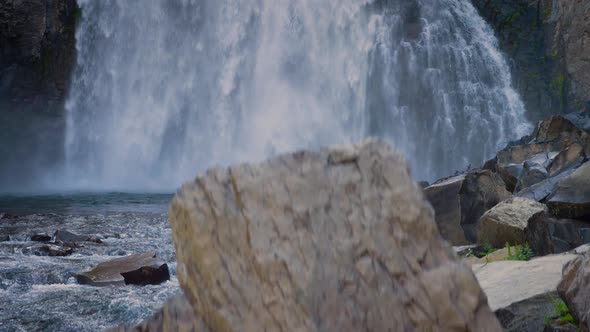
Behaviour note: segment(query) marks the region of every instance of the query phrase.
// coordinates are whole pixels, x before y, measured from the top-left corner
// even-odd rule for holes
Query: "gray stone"
[[[38,233],[40,234],[35,234],[31,236],[31,241],[40,242],[48,242],[51,240],[51,236],[45,233]]]
[[[555,290],[554,292],[540,294],[512,304],[506,307],[496,310],[496,314],[502,326],[506,332],[537,332],[544,331],[545,327],[545,318],[554,316],[555,310],[555,306],[554,301],[560,298]]]
[[[581,331],[590,331],[590,301],[587,300],[590,298],[590,257],[587,253],[578,257],[566,265],[563,270],[563,278],[558,286],[558,290],[561,297],[567,305],[571,314],[572,314],[579,324]]]
[[[280,156],[260,164],[246,164],[223,169],[212,169],[182,187],[172,202],[170,216],[178,263],[178,279],[195,312],[200,314],[211,331],[346,331],[359,330],[382,331],[400,329],[426,331],[500,331],[501,327],[486,303],[485,297],[469,268],[457,261],[454,253],[438,232],[432,209],[425,199],[420,186],[412,180],[403,157],[380,141],[367,141],[357,145],[313,152],[301,152]]]
[[[88,237],[87,236],[79,235],[63,229],[59,230],[54,233],[54,240],[63,242],[68,243],[83,242],[84,240],[85,242]]]
[[[169,269],[166,263],[156,258],[155,252],[148,252],[148,253],[133,255],[115,259],[101,263],[91,270],[86,272],[82,272],[75,275],[78,283],[86,285],[99,286],[120,286],[128,284],[137,284],[141,285],[152,284],[159,284],[170,279]]]
[[[445,239],[455,246],[464,245],[469,243],[466,238],[461,223],[461,208],[459,192],[463,183],[465,176],[461,176],[453,177],[427,187],[424,192],[428,200],[433,207],[435,212],[435,219],[439,230],[444,239]]]

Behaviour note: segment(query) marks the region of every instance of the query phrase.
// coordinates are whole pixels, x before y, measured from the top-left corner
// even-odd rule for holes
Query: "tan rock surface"
[[[499,323],[487,305],[485,297],[470,269],[457,261],[451,249],[438,233],[431,208],[425,200],[421,188],[411,179],[404,159],[382,142],[367,141],[358,145],[314,152],[302,152],[281,156],[261,164],[211,170],[180,189],[171,206],[170,216],[177,253],[179,281],[189,300],[211,331],[342,331],[347,330],[396,331],[501,331]]]

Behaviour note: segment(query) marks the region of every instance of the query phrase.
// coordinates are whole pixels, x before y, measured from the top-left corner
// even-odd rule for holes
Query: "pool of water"
[[[35,196],[0,196],[0,211],[18,216],[13,219],[0,219],[0,239],[10,237],[9,241],[0,242],[0,331],[95,331],[118,325],[132,325],[152,315],[168,298],[181,292],[175,274],[176,267],[175,255],[167,213],[168,205],[172,198],[171,194],[80,193],[74,194]],[[78,285],[72,274],[79,271],[87,270],[101,262],[126,255],[156,250],[157,256],[168,263],[172,275],[170,281],[159,285],[112,287],[100,288]],[[35,249],[40,243],[31,241],[29,236],[39,233],[52,234],[61,228],[79,234],[103,237],[103,244],[85,242],[69,256],[63,257],[36,256]]]

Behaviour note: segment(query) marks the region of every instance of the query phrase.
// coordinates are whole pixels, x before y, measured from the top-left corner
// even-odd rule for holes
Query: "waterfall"
[[[521,100],[511,86],[510,72],[491,29],[467,0],[81,0],[82,18],[77,31],[78,62],[67,103],[66,174],[71,186],[108,189],[171,189],[208,167],[238,162],[259,160],[274,154],[298,149],[353,142],[367,136],[379,136],[393,143],[404,152],[416,178],[431,180],[482,162],[509,140],[520,137],[530,129]]]

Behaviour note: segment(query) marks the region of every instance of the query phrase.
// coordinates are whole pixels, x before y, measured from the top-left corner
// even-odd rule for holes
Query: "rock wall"
[[[590,19],[590,0],[472,0],[484,18],[494,27],[502,48],[511,59],[511,66],[513,70],[513,80],[527,107],[531,120],[537,121],[553,114],[590,109],[590,31],[588,23]]]
[[[33,183],[37,169],[47,169],[61,159],[64,128],[63,105],[76,56],[75,47],[75,31],[76,21],[80,13],[75,0],[1,0],[0,5],[0,190],[19,190],[26,185],[27,179]]]

